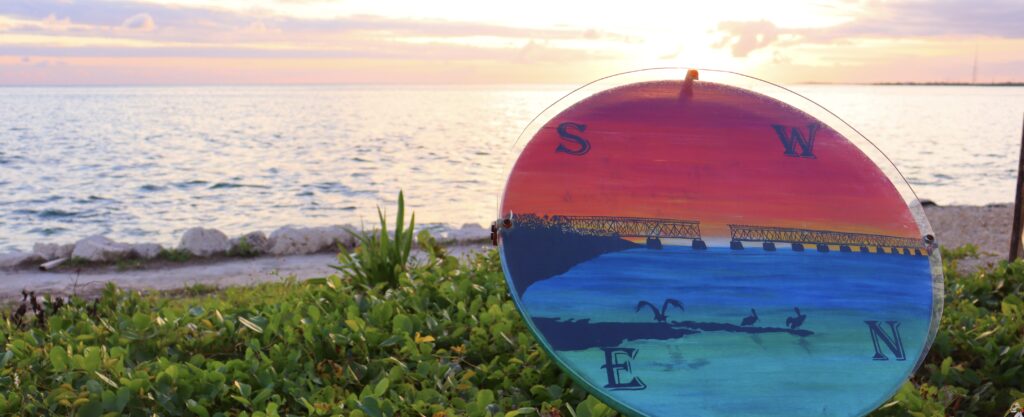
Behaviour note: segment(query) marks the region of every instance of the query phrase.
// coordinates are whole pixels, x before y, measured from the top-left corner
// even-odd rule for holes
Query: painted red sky
[[[568,215],[627,216],[699,220],[705,236],[728,236],[727,224],[750,224],[919,237],[917,226],[896,189],[874,164],[850,142],[825,125],[818,131],[813,149],[816,158],[788,157],[772,125],[800,126],[804,133],[814,118],[776,100],[721,85],[697,82],[692,99],[679,100],[681,82],[667,81],[627,85],[583,100],[545,124],[520,155],[506,187],[502,212]],[[591,143],[590,151],[581,157],[554,151],[562,143],[575,150],[578,146],[559,137],[557,127],[565,121],[586,124],[586,131],[578,134]]]

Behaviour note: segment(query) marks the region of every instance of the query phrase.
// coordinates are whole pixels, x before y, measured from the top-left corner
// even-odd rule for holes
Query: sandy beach
[[[951,249],[971,243],[978,247],[978,257],[974,259],[965,259],[958,262],[959,269],[963,272],[968,272],[997,263],[1007,258],[1010,244],[1010,237],[1013,219],[1013,204],[995,204],[984,206],[934,206],[924,208],[940,245]]]

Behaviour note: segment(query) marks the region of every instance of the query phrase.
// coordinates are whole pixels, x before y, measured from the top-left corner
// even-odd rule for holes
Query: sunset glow
[[[48,84],[453,83],[580,83],[613,73],[647,67],[688,66],[740,71],[782,82],[959,82],[1024,81],[1024,6],[1013,0],[988,1],[982,6],[963,0],[932,2],[902,1],[754,1],[734,0],[681,4],[646,1],[597,5],[592,3],[525,1],[499,7],[477,2],[427,2],[317,1],[272,0],[211,2],[195,0],[18,0],[0,3],[0,85]],[[978,56],[977,76],[973,73],[975,50]]]

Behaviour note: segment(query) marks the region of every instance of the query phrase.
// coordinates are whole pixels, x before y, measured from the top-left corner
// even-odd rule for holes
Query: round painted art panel
[[[510,172],[500,206],[499,244],[506,276],[517,306],[540,342],[565,371],[622,412],[648,416],[853,416],[866,414],[888,399],[917,367],[931,343],[941,311],[941,264],[927,223],[904,181],[871,144],[840,120],[805,99],[773,85],[728,73],[701,72],[701,80],[665,79],[657,72],[611,78],[572,94],[540,117],[526,131],[528,141]]]

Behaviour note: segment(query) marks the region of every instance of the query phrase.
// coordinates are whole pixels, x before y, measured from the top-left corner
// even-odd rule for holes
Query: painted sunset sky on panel
[[[633,84],[600,93],[574,105],[546,123],[522,152],[509,179],[501,212],[553,215],[648,217],[700,221],[702,234],[712,237],[728,236],[728,224],[766,225],[919,238],[919,231],[901,196],[880,170],[850,142],[824,124],[815,134],[812,157],[789,156],[773,125],[796,127],[806,136],[813,118],[781,102],[723,85],[696,82],[692,99],[680,99],[681,81],[668,81]],[[584,131],[571,127],[564,131],[589,141],[590,149],[583,155],[555,151],[560,145],[569,150],[580,150],[578,143],[559,134],[558,126],[568,122],[584,125]]]

